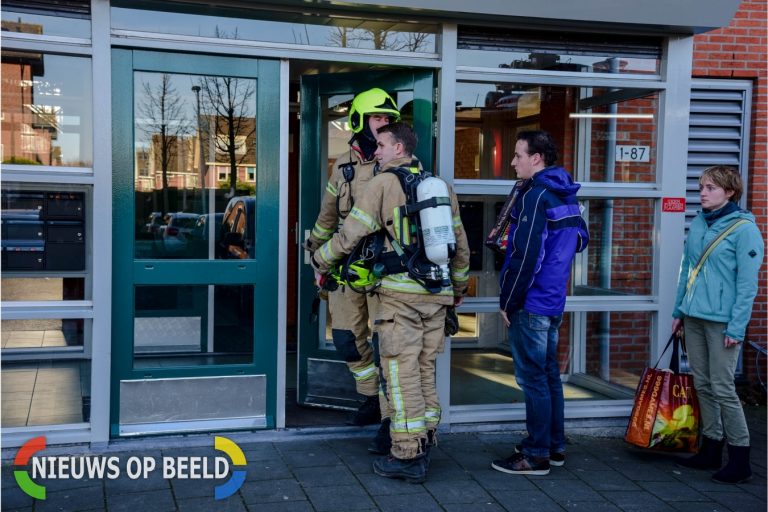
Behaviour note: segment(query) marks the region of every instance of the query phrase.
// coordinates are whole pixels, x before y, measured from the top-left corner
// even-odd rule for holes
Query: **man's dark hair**
[[[557,148],[555,143],[551,136],[548,132],[541,130],[532,130],[530,131],[523,131],[517,134],[517,140],[523,140],[527,142],[529,156],[538,153],[541,155],[546,167],[552,167],[557,161]]]
[[[390,133],[395,143],[402,143],[405,153],[409,156],[413,156],[418,142],[418,138],[412,128],[407,123],[397,122],[382,126],[377,130],[377,134]]]

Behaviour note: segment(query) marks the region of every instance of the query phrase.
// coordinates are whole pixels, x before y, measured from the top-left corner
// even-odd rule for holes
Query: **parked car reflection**
[[[198,214],[177,212],[166,214],[164,218],[164,225],[160,227],[163,250],[167,255],[183,255],[187,252],[190,235],[195,227],[199,216]]]

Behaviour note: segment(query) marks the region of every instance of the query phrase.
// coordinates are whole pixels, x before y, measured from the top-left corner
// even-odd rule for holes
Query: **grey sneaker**
[[[539,458],[527,456],[521,453],[517,453],[506,459],[493,460],[491,467],[495,470],[510,474],[535,475],[548,475],[550,471],[550,463],[548,459],[544,457]]]
[[[549,460],[551,466],[560,467],[564,466],[565,462],[565,452],[551,452]],[[515,453],[522,453],[522,446],[523,445],[519,444],[515,446]]]

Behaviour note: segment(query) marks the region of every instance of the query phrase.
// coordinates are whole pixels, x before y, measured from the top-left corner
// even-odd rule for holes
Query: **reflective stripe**
[[[312,230],[312,234],[318,241],[324,242],[331,238],[335,230],[323,228],[321,225],[315,224]]]
[[[453,216],[452,221],[453,219],[453,227],[456,228],[462,225],[461,219],[460,216]]]
[[[423,416],[418,418],[412,418],[402,421],[393,421],[390,425],[390,430],[399,433],[418,433],[426,431],[426,420]]]
[[[389,379],[388,383],[390,387],[390,392],[392,399],[392,406],[394,410],[394,416],[391,420],[391,427],[397,424],[405,424],[405,408],[400,387],[399,376],[399,366],[397,360],[391,359],[388,364],[389,366]]]
[[[348,217],[354,219],[366,227],[372,232],[378,231],[380,227],[376,221],[374,220],[372,216],[356,207],[353,207]]]
[[[461,282],[467,281],[469,278],[469,266],[457,269],[452,269],[452,278],[454,281]]]
[[[356,381],[363,381],[371,378],[375,376],[377,371],[376,367],[372,362],[371,364],[362,369],[353,372],[353,375]]]
[[[336,256],[331,247],[331,243],[324,243],[320,248],[315,254],[319,256],[321,260],[329,266],[336,262],[340,258]]]
[[[417,282],[412,279],[405,273],[398,273],[400,274],[387,275],[382,279],[381,288],[398,292],[425,295],[440,295],[453,296],[453,290],[449,287],[444,288],[437,294],[433,294],[429,292]]]
[[[326,189],[333,197],[337,196],[337,190],[330,181],[327,184]]]
[[[439,422],[439,421],[441,414],[441,409],[439,408],[427,408],[425,412],[425,415],[428,421],[432,420],[434,422]]]

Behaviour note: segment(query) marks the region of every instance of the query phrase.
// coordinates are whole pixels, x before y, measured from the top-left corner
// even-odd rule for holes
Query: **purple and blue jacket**
[[[580,187],[562,167],[549,167],[538,172],[522,186],[511,213],[511,223],[505,260],[500,275],[500,308],[509,315],[521,309],[540,315],[555,316],[562,314],[564,309],[571,266],[575,253],[585,250],[589,240],[588,229],[581,215],[576,193]]]

